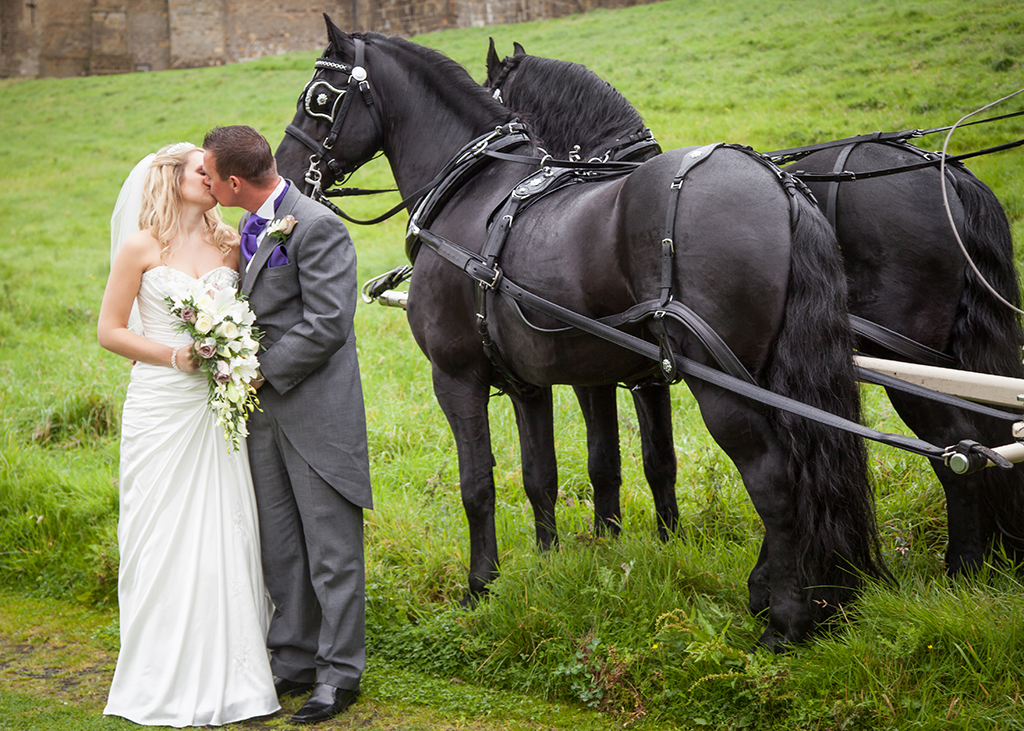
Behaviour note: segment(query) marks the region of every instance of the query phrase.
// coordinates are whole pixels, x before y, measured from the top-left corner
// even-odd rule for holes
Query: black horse
[[[657,375],[660,364],[606,340],[561,327],[576,314],[616,320],[623,332],[661,344],[667,366],[680,355],[713,366],[712,348],[674,317],[615,318],[653,303],[660,311],[697,313],[757,381],[771,390],[850,419],[859,418],[859,400],[851,359],[852,337],[845,309],[846,289],[834,234],[812,202],[781,185],[780,171],[735,148],[689,148],[659,155],[627,175],[556,175],[509,153],[540,159],[537,147],[513,122],[513,116],[452,61],[430,49],[376,33],[345,34],[328,20],[329,44],[299,100],[298,111],[276,154],[281,173],[301,181],[312,149],[326,185],[384,151],[403,197],[423,195],[430,217],[417,208],[410,231],[421,244],[409,290],[408,319],[415,338],[432,365],[435,394],[452,428],[458,449],[461,491],[470,526],[470,593],[479,595],[498,572],[494,488],[487,408],[491,385],[517,379],[528,384],[604,385]],[[883,575],[866,468],[866,451],[859,437],[753,403],[708,382],[686,376],[710,432],[735,463],[766,530],[771,603],[762,643],[774,649],[800,640],[853,596],[865,577]],[[511,391],[522,447],[524,484],[535,513],[539,544],[547,545],[556,533],[552,407],[546,390],[535,396]],[[501,213],[515,198],[554,180],[566,182],[507,218]],[[557,320],[530,304],[532,292],[568,310]],[[478,253],[491,247],[495,229],[508,231],[496,264]]]
[[[499,61],[492,38],[488,54],[488,79],[485,85],[496,99],[517,112],[543,142],[545,152],[557,159],[643,161],[663,152],[639,114],[617,90],[581,66],[574,73],[588,74],[595,83],[567,85],[557,103],[559,109],[575,109],[575,115],[549,114],[530,97],[537,82],[546,91],[548,87],[536,74],[543,74],[543,59],[526,55],[523,47],[516,43],[514,56]],[[621,463],[616,396],[617,385],[573,387],[585,419],[588,450],[588,472],[593,490],[595,532],[619,534],[621,525],[620,499]],[[644,474],[651,488],[659,534],[663,541],[676,531],[679,516],[675,490],[677,461],[672,435],[670,388],[663,383],[650,382],[642,384],[629,384],[637,414]],[[517,83],[518,61],[531,58],[528,64],[542,62],[526,71],[526,84]]]
[[[1023,378],[1021,359],[1022,332],[1017,316],[991,296],[965,262],[945,215],[937,166],[848,182],[808,182],[836,230],[846,269],[851,313],[937,351],[929,364]],[[640,115],[606,82],[579,64],[527,55],[518,43],[512,56],[499,60],[492,43],[487,55],[488,88],[518,114],[529,119],[549,147],[564,154],[577,146],[601,148],[607,141],[632,132]],[[986,470],[970,475],[956,475],[938,461],[932,463],[947,497],[948,529],[947,569],[951,575],[977,569],[997,544],[1016,562],[1024,557],[1024,470]],[[1019,307],[1019,287],[1009,226],[1000,204],[989,188],[961,165],[950,164],[946,180],[958,232],[984,277],[1011,303]],[[901,419],[922,439],[937,444],[951,444],[967,437],[992,446],[1008,441],[1006,423],[892,390],[888,394]],[[791,166],[804,173],[825,174],[842,170],[875,171],[911,166],[924,160],[922,151],[904,142],[858,142],[812,153]],[[767,607],[767,582],[762,561],[751,577],[751,607],[755,610]],[[895,351],[863,337],[857,345],[862,353],[909,360],[908,351]],[[674,496],[656,496],[656,505],[673,505]]]

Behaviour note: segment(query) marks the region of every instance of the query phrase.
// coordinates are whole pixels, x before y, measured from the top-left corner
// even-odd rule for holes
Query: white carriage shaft
[[[1024,394],[1024,379],[1013,378],[869,357],[856,355],[854,359],[855,363],[863,368],[894,377],[944,393],[973,401],[1018,409],[1023,408],[1018,396]]]
[[[944,393],[977,402],[1017,409],[1021,409],[1024,398],[1024,379],[1020,379],[875,358],[856,355],[854,359],[855,363],[863,368],[894,377]],[[1013,463],[1024,462],[1024,444],[1016,442],[992,448]]]

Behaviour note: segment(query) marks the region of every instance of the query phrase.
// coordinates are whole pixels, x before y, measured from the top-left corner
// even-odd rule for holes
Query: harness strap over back
[[[669,198],[666,209],[665,235],[661,242],[661,280],[660,285],[659,310],[655,312],[649,326],[659,343],[661,354],[659,361],[662,377],[671,384],[677,382],[681,376],[678,372],[668,333],[664,321],[664,309],[672,298],[672,287],[674,272],[675,248],[675,224],[682,185],[687,174],[711,155],[723,143],[716,143],[702,147],[698,147],[684,154],[679,168],[670,185]]]
[[[836,223],[837,213],[836,208],[839,184],[839,180],[832,180],[828,185],[826,197],[826,208],[825,213],[828,221],[833,230],[836,230]],[[846,162],[848,158],[858,143],[854,142],[843,147],[840,151],[833,166],[832,173],[840,173],[844,171]]]

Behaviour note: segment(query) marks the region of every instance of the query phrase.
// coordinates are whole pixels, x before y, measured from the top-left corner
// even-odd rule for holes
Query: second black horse
[[[929,364],[1019,378],[1024,377],[1020,354],[1024,338],[1017,315],[991,295],[964,259],[943,207],[941,185],[946,185],[957,230],[984,278],[1012,305],[1021,305],[1009,224],[998,200],[988,187],[962,165],[951,163],[943,180],[937,166],[846,182],[814,181],[808,183],[837,233],[848,283],[850,313],[899,334],[938,353]],[[626,99],[606,82],[579,64],[529,55],[516,43],[513,55],[499,60],[492,41],[487,58],[487,88],[520,116],[530,120],[554,157],[583,149],[598,155],[643,125],[639,115]],[[940,462],[931,461],[946,494],[948,522],[947,572],[954,574],[978,569],[996,547],[1016,562],[1024,561],[1024,469],[984,471],[958,476]],[[920,438],[935,444],[952,444],[967,438],[992,446],[1008,441],[1007,423],[890,389],[889,397],[901,418]],[[912,166],[924,160],[922,151],[906,143],[860,142],[838,145],[805,156],[789,168],[822,176],[838,170],[877,171]],[[751,576],[751,607],[757,611],[768,606],[763,561]],[[895,352],[866,338],[857,345],[864,354],[908,360],[906,351]],[[675,509],[675,493],[656,495],[655,506],[667,506],[666,521]],[[615,434],[614,411],[606,427],[595,434]],[[594,480],[595,493],[606,483]]]

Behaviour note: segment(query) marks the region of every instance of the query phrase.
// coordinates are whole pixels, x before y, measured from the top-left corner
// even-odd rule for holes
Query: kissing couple
[[[112,217],[112,264],[97,323],[99,345],[133,362],[123,410],[119,476],[119,601],[121,646],[105,712],[148,725],[193,726],[223,724],[278,712],[280,697],[310,693],[291,721],[310,724],[336,716],[355,700],[365,665],[365,580],[362,510],[372,508],[365,416],[353,326],[357,298],[356,255],[342,221],[279,176],[269,143],[252,127],[232,126],[211,129],[200,148],[186,142],[169,145],[142,160],[125,181]],[[257,371],[236,368],[232,377],[259,402],[236,449],[210,402],[214,391],[193,338],[167,304],[195,294],[200,300],[227,289],[247,297],[260,339]],[[240,234],[222,221],[217,204],[245,209]]]

